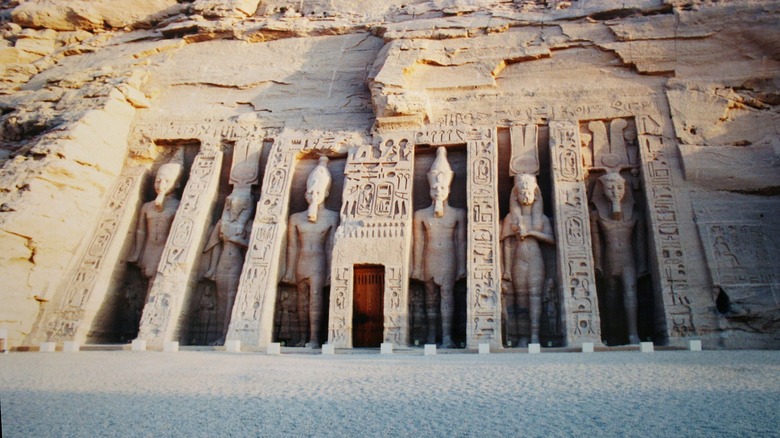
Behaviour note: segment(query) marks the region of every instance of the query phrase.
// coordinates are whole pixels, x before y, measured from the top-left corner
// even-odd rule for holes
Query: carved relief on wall
[[[685,256],[677,214],[677,203],[672,181],[671,155],[667,148],[671,147],[664,135],[664,123],[659,116],[643,116],[636,118],[638,137],[638,143],[642,166],[641,179],[646,188],[649,222],[653,243],[652,257],[657,261],[657,270],[654,274],[662,292],[659,306],[663,306],[664,313],[658,312],[656,326],[665,327],[664,334],[673,337],[691,336],[697,334],[692,312],[691,289],[687,276]]]
[[[563,297],[563,310],[565,317],[565,331],[566,343],[570,346],[579,346],[584,342],[601,343],[598,298],[596,294],[596,283],[593,268],[587,194],[584,179],[582,151],[578,125],[574,122],[550,121],[550,156],[553,173],[555,205],[555,232],[558,244],[558,267]]]
[[[340,348],[353,346],[355,330],[376,330],[373,325],[364,325],[354,318],[354,265],[371,265],[384,270],[382,310],[383,328],[380,337],[362,336],[358,339],[378,338],[400,347],[408,343],[408,318],[407,303],[408,287],[405,280],[408,276],[409,241],[411,236],[413,148],[408,136],[398,135],[376,138],[373,144],[356,146],[350,149],[344,174],[345,178],[341,214],[341,223],[336,234],[331,273],[332,280],[328,332],[328,342]],[[379,345],[361,345],[375,347]]]
[[[466,132],[469,168],[467,189],[468,197],[468,215],[467,220],[469,228],[467,258],[468,281],[467,330],[467,347],[476,348],[479,343],[490,343],[494,348],[501,347],[501,307],[499,261],[499,216],[497,196],[498,190],[497,176],[498,154],[495,129],[471,129]]]
[[[183,317],[190,294],[188,284],[197,274],[196,264],[200,257],[200,250],[206,238],[207,222],[215,203],[222,153],[212,145],[201,150],[193,163],[187,183],[157,270],[157,274],[152,281],[148,299],[144,309],[139,329],[138,339],[146,340],[151,348],[161,348],[165,341],[178,340],[186,328],[182,323]]]

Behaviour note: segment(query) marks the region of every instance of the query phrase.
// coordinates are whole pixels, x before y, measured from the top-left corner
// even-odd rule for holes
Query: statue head
[[[614,219],[620,219],[622,215],[622,209],[621,204],[625,195],[625,180],[618,172],[609,172],[598,179],[602,186],[604,195],[611,203],[611,212]]]
[[[178,187],[179,179],[182,168],[181,164],[175,163],[167,163],[160,166],[157,172],[154,183],[154,188],[157,196],[154,202],[158,210],[162,210],[165,197]]]
[[[529,205],[533,204],[539,191],[535,175],[527,174],[517,174],[514,179],[515,181],[515,194],[519,203],[522,205]]]
[[[434,217],[442,217],[444,214],[444,206],[449,196],[451,183],[454,177],[454,173],[451,168],[447,160],[447,153],[444,147],[437,148],[437,156],[432,165],[428,173],[428,177],[430,188],[430,195],[434,203]]]
[[[310,222],[316,222],[318,209],[324,202],[328,196],[332,181],[330,173],[327,167],[328,162],[328,158],[323,156],[319,158],[319,163],[309,175],[307,181],[307,189],[305,194],[306,200],[309,204],[307,217]]]
[[[239,215],[244,211],[251,208],[252,200],[251,193],[248,187],[245,188],[241,187],[237,187],[226,199],[226,203],[225,208],[229,213],[231,221],[235,221],[239,219]]]

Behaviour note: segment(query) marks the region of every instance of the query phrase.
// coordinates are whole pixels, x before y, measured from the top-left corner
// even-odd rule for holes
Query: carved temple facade
[[[529,315],[538,313],[538,341],[544,347],[616,346],[645,341],[680,347],[701,338],[707,348],[777,347],[780,276],[776,263],[777,197],[770,183],[735,192],[718,157],[747,152],[777,160],[778,149],[766,142],[742,148],[747,125],[710,131],[708,123],[765,123],[764,115],[723,116],[737,106],[701,96],[714,80],[693,75],[689,62],[703,62],[709,46],[686,52],[682,48],[718,37],[700,30],[682,37],[672,56],[664,28],[689,13],[668,7],[626,20],[623,28],[576,5],[537,24],[520,20],[526,12],[491,12],[494,21],[464,11],[441,21],[410,20],[338,34],[250,42],[221,39],[203,42],[168,31],[164,39],[127,43],[128,59],[147,59],[144,75],[125,75],[150,98],[148,104],[131,107],[113,87],[99,116],[124,122],[122,133],[106,140],[113,160],[91,214],[74,227],[70,259],[53,268],[31,316],[20,323],[16,345],[34,346],[41,342],[126,343],[138,338],[155,350],[167,343],[220,346],[237,339],[244,349],[262,351],[275,341],[290,346],[329,344],[337,348],[378,347],[381,342],[408,349],[442,339],[442,317],[422,281],[412,278],[415,213],[431,206],[432,188],[427,175],[442,147],[453,173],[447,205],[465,213],[465,275],[458,275],[452,288],[452,337],[456,348],[474,349],[486,342],[494,349],[526,346],[535,334]],[[331,174],[322,207],[338,225],[322,233],[315,252],[325,248],[320,290],[305,290],[290,268],[291,215],[308,211],[312,188],[307,178],[321,165]],[[174,217],[167,222],[141,214],[163,198],[154,175],[167,162],[181,165],[181,175],[165,202],[179,202]],[[519,203],[518,175],[531,175],[537,181],[534,220],[511,216]],[[159,265],[146,273],[134,256],[156,231]],[[660,36],[631,42],[647,20],[657,20]],[[780,62],[766,55],[761,64],[767,78],[780,71]],[[323,297],[321,328],[314,325],[313,296]],[[526,236],[528,223],[543,235],[540,217],[549,222],[548,238]],[[79,138],[81,128],[68,128],[55,145]],[[520,276],[534,277],[537,286],[523,286]],[[6,217],[32,217],[3,207]],[[426,332],[430,318],[436,318],[437,333]],[[755,171],[774,177],[759,160]],[[532,264],[514,263],[518,257],[532,257]]]

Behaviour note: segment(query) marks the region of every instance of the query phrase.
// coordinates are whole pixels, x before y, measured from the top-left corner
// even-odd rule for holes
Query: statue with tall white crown
[[[427,344],[436,344],[439,315],[441,319],[442,345],[443,349],[455,347],[452,337],[454,306],[454,288],[456,281],[466,276],[466,213],[464,209],[452,207],[447,203],[454,174],[447,160],[446,148],[440,146],[437,150],[437,155],[428,174],[432,203],[430,207],[416,211],[413,220],[413,263],[411,277],[424,282],[427,323]]]

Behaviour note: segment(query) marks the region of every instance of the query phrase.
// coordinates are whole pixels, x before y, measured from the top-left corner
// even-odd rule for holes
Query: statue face
[[[430,191],[430,195],[433,201],[443,202],[447,200],[450,193],[449,185],[443,182],[439,182],[431,186]]]
[[[622,201],[625,194],[625,182],[622,178],[610,179],[612,178],[603,180],[604,192],[605,196],[614,203]]]
[[[175,187],[176,177],[164,172],[159,172],[156,176],[154,184],[154,187],[157,194],[167,194],[171,192]]]
[[[518,201],[523,205],[530,205],[534,203],[535,197],[536,183],[532,180],[523,178],[517,186],[518,192],[517,190]]]
[[[318,206],[324,202],[328,194],[321,184],[315,184],[308,188],[305,194],[305,199],[310,206],[314,205]]]

